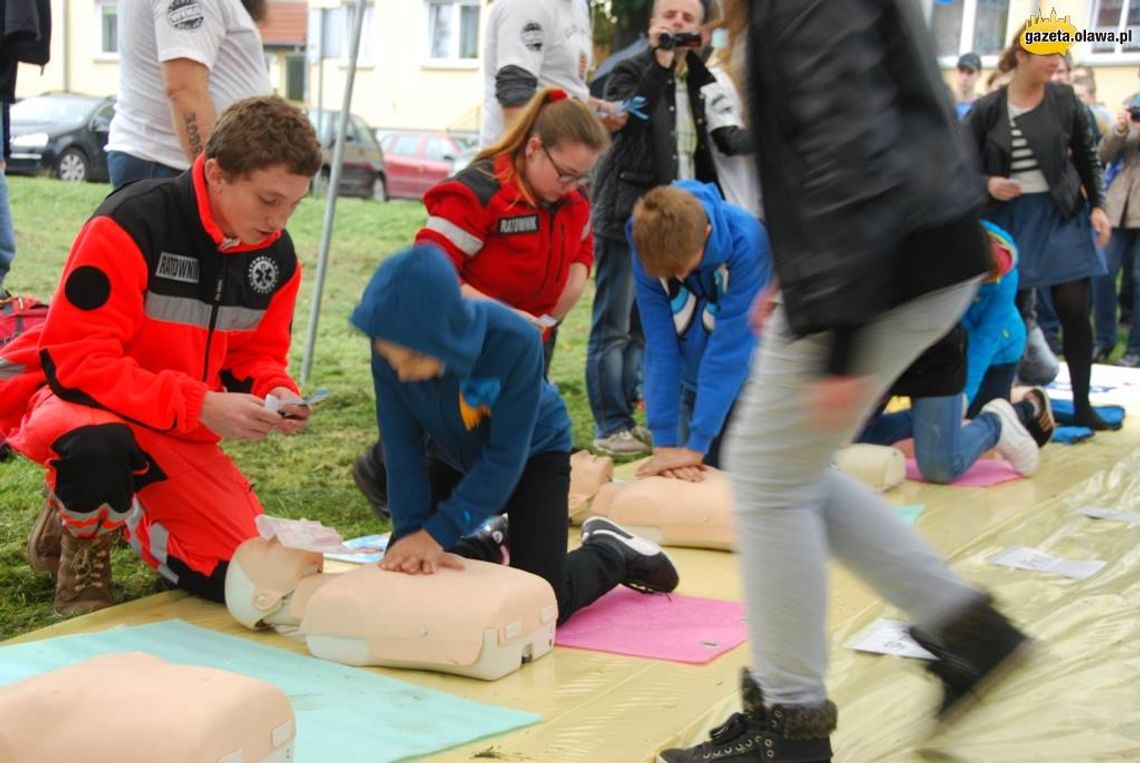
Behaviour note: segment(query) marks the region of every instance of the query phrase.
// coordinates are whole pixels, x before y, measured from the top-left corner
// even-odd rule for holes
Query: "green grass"
[[[253,483],[268,514],[318,519],[349,537],[382,529],[355,487],[350,472],[354,459],[376,435],[367,342],[349,328],[348,316],[375,266],[386,256],[409,244],[426,215],[419,202],[378,203],[344,198],[339,202],[320,320],[312,379],[306,391],[323,386],[333,395],[319,407],[306,434],[289,438],[274,436],[262,443],[228,443],[225,447]],[[17,258],[5,285],[14,292],[49,299],[76,233],[110,188],[102,184],[71,185],[51,179],[8,178],[18,245]],[[40,468],[20,458],[0,464],[0,640],[52,623],[52,580],[29,570],[24,558],[26,538],[42,502],[42,478]],[[583,375],[592,286],[561,328],[552,374],[569,406],[577,447],[589,445],[592,428]],[[324,212],[324,200],[306,199],[288,226],[307,272],[293,327],[292,371],[298,376],[308,323]],[[160,590],[158,578],[124,546],[114,552],[115,596],[122,602]]]

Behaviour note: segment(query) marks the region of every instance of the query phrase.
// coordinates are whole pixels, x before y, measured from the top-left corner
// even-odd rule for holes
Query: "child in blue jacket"
[[[562,398],[543,378],[543,354],[538,332],[512,310],[492,301],[463,299],[456,270],[440,249],[427,244],[393,256],[378,267],[352,317],[352,323],[372,339],[372,368],[381,438],[385,445],[392,538],[380,567],[412,574],[430,574],[442,566],[462,568],[461,560],[444,552],[499,512],[505,512],[510,524],[510,565],[545,578],[556,592],[560,622],[620,583],[648,592],[669,592],[678,584],[677,570],[661,549],[604,518],[594,517],[582,526],[583,546],[566,553],[570,471],[571,423]]]
[[[714,185],[685,180],[651,190],[638,201],[626,231],[634,254],[636,301],[646,339],[644,388],[648,426],[653,436],[654,456],[638,472],[697,479],[702,465],[719,466],[719,446],[736,399],[748,374],[757,339],[749,324],[749,309],[772,275],[765,228],[753,215],[724,201]]]
[[[967,418],[975,418],[986,403],[996,398],[1010,399],[1013,382],[1025,347],[1027,335],[1024,322],[1015,303],[1018,283],[1017,246],[1007,231],[987,221],[983,221],[994,255],[994,270],[980,285],[973,301],[962,318],[962,323],[967,333],[967,367],[965,393],[968,401]]]

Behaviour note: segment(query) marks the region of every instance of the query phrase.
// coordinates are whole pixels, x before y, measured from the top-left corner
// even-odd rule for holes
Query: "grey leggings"
[[[836,449],[849,443],[895,378],[929,345],[943,335],[970,304],[977,282],[973,280],[916,299],[882,315],[860,332],[860,366],[853,371],[876,380],[861,403],[860,415],[846,431],[824,432],[812,427],[805,389],[821,375],[828,346],[825,334],[796,339],[790,335],[783,307],[778,308],[769,321],[727,441],[727,464],[735,491],[738,543],[752,639],[753,670],[769,704],[818,705],[826,699],[827,632],[826,562],[830,552],[892,604],[906,611],[916,624],[935,629],[980,595],[954,575],[931,546],[898,520],[881,497],[830,466]]]

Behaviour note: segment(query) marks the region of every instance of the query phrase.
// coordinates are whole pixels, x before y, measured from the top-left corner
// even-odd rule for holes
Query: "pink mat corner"
[[[984,458],[979,460],[957,479],[949,484],[960,487],[988,487],[1017,479],[1021,477],[1006,461],[998,459]],[[906,479],[914,481],[925,481],[914,459],[906,459]]]
[[[693,664],[705,664],[742,643],[748,638],[743,605],[739,602],[675,595],[644,595],[619,586],[588,607],[580,611],[556,630],[556,646],[584,649]]]

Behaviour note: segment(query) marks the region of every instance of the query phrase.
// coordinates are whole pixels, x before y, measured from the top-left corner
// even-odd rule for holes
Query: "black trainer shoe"
[[[377,463],[375,456],[375,445],[368,448],[355,462],[353,468],[353,477],[357,486],[364,495],[379,518],[385,521],[390,521],[390,514],[388,510],[387,481],[386,468],[383,463]]]
[[[909,630],[911,636],[918,644],[939,658],[925,663],[926,669],[940,679],[945,694],[936,715],[940,721],[947,721],[960,714],[974,704],[988,688],[1023,661],[1029,651],[1031,640],[992,606],[992,599],[987,596],[968,608],[937,635],[912,626]]]
[[[1040,387],[1034,387],[1027,393],[1027,397],[1033,398],[1038,415],[1023,422],[1026,429],[1033,437],[1039,448],[1044,446],[1051,441],[1055,430],[1055,422],[1052,412],[1051,403],[1045,390]]]
[[[487,520],[474,532],[460,538],[448,551],[467,558],[499,564],[506,563],[509,559],[509,527],[507,514],[493,516]]]
[[[624,556],[626,564],[626,575],[622,582],[625,586],[643,593],[668,593],[675,589],[679,581],[678,572],[670,559],[659,546],[629,532],[616,523],[604,517],[594,516],[586,520],[581,527],[583,545],[594,544],[604,544],[616,549]]]
[[[726,722],[712,731],[709,740],[688,749],[675,748],[662,751],[657,758],[658,763],[703,763],[707,761],[726,763],[829,763],[833,757],[829,738],[836,725],[837,712],[834,704],[828,701],[818,708],[776,705],[769,709],[764,708],[762,691],[745,668],[742,672],[742,712],[733,714]]]

